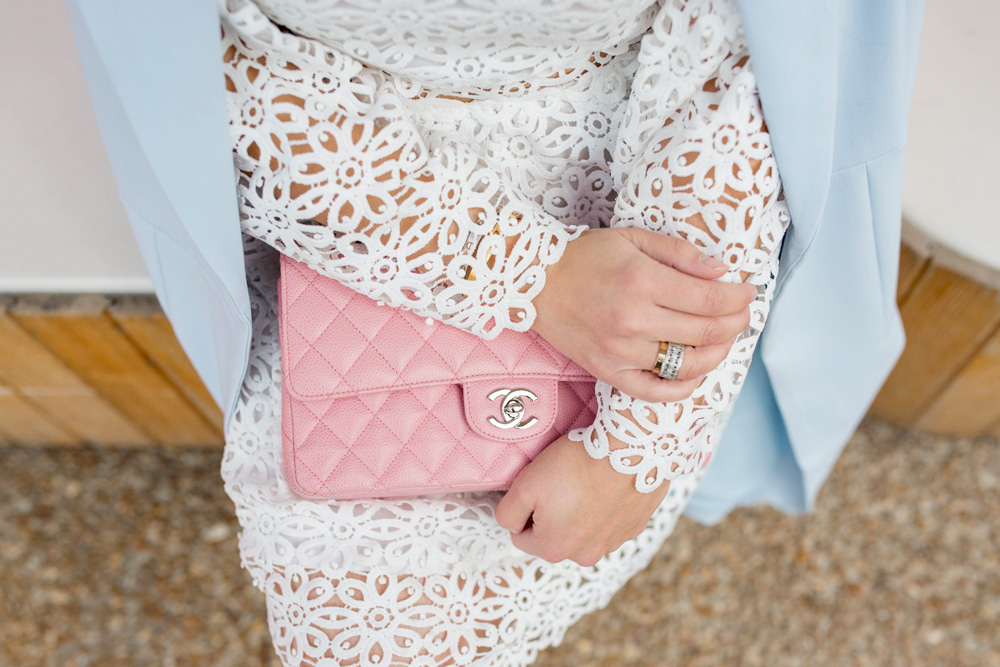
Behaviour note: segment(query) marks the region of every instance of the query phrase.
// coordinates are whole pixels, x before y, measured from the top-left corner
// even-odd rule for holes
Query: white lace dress
[[[629,577],[646,565],[672,530],[713,451],[764,325],[774,287],[780,243],[789,222],[738,15],[730,0],[220,0],[232,132],[254,328],[250,362],[239,403],[228,428],[222,473],[240,522],[241,560],[267,598],[268,618],[277,654],[289,665],[528,665],[585,613],[604,606]],[[281,369],[276,317],[277,252],[283,252],[393,307],[406,307],[489,339],[505,328],[526,330],[535,316],[531,301],[544,284],[545,270],[587,226],[639,226],[689,239],[731,268],[724,280],[757,284],[751,325],[690,398],[669,404],[640,402],[599,381],[595,424],[570,433],[590,454],[633,478],[640,492],[670,482],[669,492],[644,533],[591,567],[541,561],[517,550],[492,516],[500,493],[457,494],[409,499],[327,502],[301,500],[290,491],[282,474],[280,417]],[[496,252],[489,262],[465,251],[481,234]],[[609,447],[608,432],[626,447]],[[472,264],[475,280],[463,277]]]

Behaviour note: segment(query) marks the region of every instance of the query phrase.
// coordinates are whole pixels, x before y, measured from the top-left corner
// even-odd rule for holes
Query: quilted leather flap
[[[504,331],[491,342],[436,320],[427,320],[408,310],[377,305],[377,302],[281,253],[279,293],[283,380],[292,396],[300,400],[327,399],[399,389],[462,382],[464,387],[481,380],[503,380],[494,389],[518,390],[529,381],[535,382],[535,390],[553,390],[537,383],[546,380],[594,380],[589,373],[557,351],[535,332]],[[491,410],[494,415],[502,403],[507,410],[505,419],[513,420],[519,403],[532,402],[524,393],[504,401],[498,396],[465,408],[474,412]]]

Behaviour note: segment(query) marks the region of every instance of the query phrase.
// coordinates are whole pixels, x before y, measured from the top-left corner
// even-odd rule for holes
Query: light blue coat
[[[712,466],[687,512],[702,522],[718,521],[734,506],[764,501],[788,512],[805,512],[902,350],[904,336],[895,300],[898,265],[903,154],[924,0],[738,0],[761,98],[792,219],[782,251],[778,293],[745,385]],[[251,327],[224,90],[217,10],[212,0],[141,1],[67,0],[75,38],[98,122],[123,201],[159,299],[179,339],[230,423],[248,359]]]

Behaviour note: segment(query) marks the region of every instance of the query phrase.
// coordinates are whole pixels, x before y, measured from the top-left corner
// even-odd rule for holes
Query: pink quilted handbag
[[[294,493],[316,499],[368,498],[508,488],[516,474],[548,444],[572,429],[592,423],[596,409],[595,378],[533,332],[504,331],[491,342],[433,319],[431,323],[411,311],[379,305],[373,300],[283,254],[279,282],[279,316],[282,375],[282,432],[286,478]]]

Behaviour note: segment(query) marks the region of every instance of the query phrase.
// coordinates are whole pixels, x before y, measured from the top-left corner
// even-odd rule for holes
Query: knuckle
[[[641,241],[641,233],[643,229],[639,227],[629,226],[624,227],[612,227],[607,229],[619,235],[635,245],[639,245]]]
[[[619,278],[620,288],[623,293],[632,296],[643,294],[648,287],[648,281],[644,272],[632,265],[622,272]]]
[[[588,551],[573,559],[578,564],[585,567],[590,567],[595,565],[603,558],[604,554],[593,551]]]
[[[670,239],[671,244],[671,248],[675,254],[685,259],[698,261],[703,253],[700,249],[691,242],[668,235],[663,235]]]
[[[697,252],[692,253],[684,242],[665,234],[655,233],[659,239],[657,242],[661,244],[661,253],[668,258],[668,263],[673,266],[676,266],[694,261]]]
[[[494,512],[494,517],[500,527],[508,531],[512,529],[512,521],[511,519],[501,505],[498,505]]]
[[[677,376],[677,380],[684,381],[690,380],[696,377],[702,373],[702,368],[705,363],[702,356],[692,358],[689,352],[689,356],[685,359],[680,371]]]
[[[718,319],[714,318],[709,318],[703,326],[700,339],[698,345],[702,346],[711,344],[719,341],[720,337],[720,324]]]
[[[559,545],[546,545],[541,548],[539,555],[542,559],[552,563],[558,563],[566,559],[567,555],[564,549]]]
[[[509,530],[513,530],[513,512],[508,508],[512,507],[511,501],[515,500],[516,496],[511,495],[517,493],[513,488],[505,494],[504,499],[508,502],[502,502],[498,504],[494,512],[494,516],[498,524],[504,529]]]
[[[516,506],[526,500],[526,492],[523,480],[517,477],[515,477],[502,499],[508,507]]]
[[[608,337],[599,337],[596,342],[596,346],[599,356],[604,360],[614,359],[615,355],[615,339]]]
[[[624,309],[619,318],[617,324],[617,329],[621,335],[631,338],[636,337],[641,333],[643,326],[642,318],[637,315],[634,308]]]
[[[702,302],[707,312],[712,313],[719,312],[724,304],[724,296],[718,285],[714,284],[709,284],[704,289],[702,296]]]

